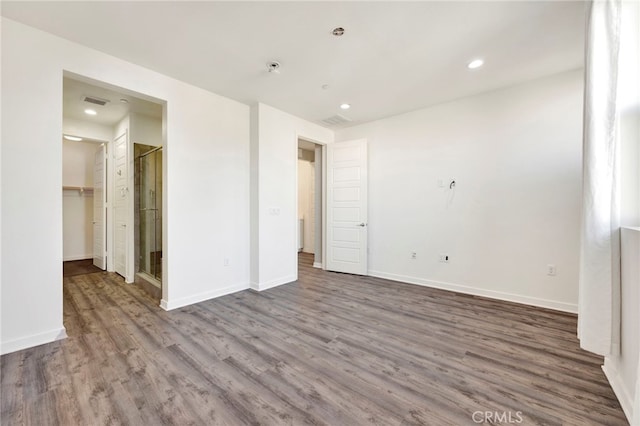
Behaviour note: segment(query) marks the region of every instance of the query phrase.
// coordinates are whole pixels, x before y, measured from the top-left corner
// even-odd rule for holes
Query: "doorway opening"
[[[323,167],[324,146],[298,137],[297,146],[298,150],[297,169],[297,203],[298,213],[296,226],[297,234],[297,250],[300,255],[308,258],[316,268],[323,268],[324,232],[323,224],[324,216],[324,174]]]
[[[95,221],[104,222],[103,218],[99,216],[103,211],[94,211],[95,199],[102,197],[102,191],[104,181],[102,168],[94,166],[96,153],[102,150],[108,141],[88,138],[62,137],[63,151],[63,272],[64,276],[71,276],[100,271],[104,269],[104,258],[94,256],[96,242],[101,245],[103,236],[101,231],[95,229]]]
[[[162,296],[162,273],[167,270],[163,263],[163,225],[164,221],[162,189],[165,183],[162,151],[164,139],[163,118],[166,105],[163,101],[67,72],[63,76],[63,172],[65,261],[72,255],[67,256],[69,242],[84,239],[83,258],[90,259],[98,271],[114,272],[122,276],[127,283],[139,282],[143,288],[159,301]],[[84,212],[81,223],[72,219],[80,216],[70,208],[79,204],[70,202],[73,191],[92,196],[91,200],[85,199],[83,204]],[[142,272],[151,279],[139,281],[137,272]],[[78,233],[79,229],[85,229],[83,236]],[[77,146],[70,145],[72,140]]]

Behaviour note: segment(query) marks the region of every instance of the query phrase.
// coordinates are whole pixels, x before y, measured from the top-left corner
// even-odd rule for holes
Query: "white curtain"
[[[583,159],[583,201],[581,233],[578,334],[582,348],[601,355],[617,353],[619,346],[620,312],[620,257],[619,158],[618,125],[616,101],[620,36],[620,0],[596,0],[588,4],[585,68],[584,124]]]

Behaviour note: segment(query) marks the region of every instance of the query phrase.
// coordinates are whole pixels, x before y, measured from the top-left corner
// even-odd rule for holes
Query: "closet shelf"
[[[82,193],[86,191],[91,192],[95,191],[93,187],[70,186],[63,186],[63,190],[76,190]]]

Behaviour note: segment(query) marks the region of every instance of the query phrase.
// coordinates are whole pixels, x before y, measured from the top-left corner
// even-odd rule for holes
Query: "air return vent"
[[[352,120],[348,118],[338,114],[331,117],[322,120],[322,124],[323,123],[330,126],[338,126],[343,125],[352,121]]]
[[[110,101],[108,100],[92,96],[83,96],[83,101],[89,103],[96,105],[104,106],[105,105]]]

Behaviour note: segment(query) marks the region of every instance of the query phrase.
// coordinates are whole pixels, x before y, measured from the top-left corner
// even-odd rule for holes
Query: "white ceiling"
[[[14,2],[2,1],[2,15],[248,104],[259,101],[315,122],[339,113],[353,120],[353,124],[370,121],[580,67],[583,63],[584,21],[584,3],[580,1],[418,2],[135,2]],[[282,65],[280,74],[267,73],[266,62],[277,59]],[[485,58],[485,67],[471,71],[465,65],[477,57]],[[346,34],[339,38],[330,34],[337,25],[346,28]],[[344,113],[337,107],[345,101],[353,107]]]
[[[157,118],[162,118],[162,105],[144,100],[136,97],[69,78],[65,77],[63,81],[63,117],[92,122],[103,125],[115,125],[130,112],[138,113]],[[88,96],[109,101],[106,105],[102,106],[85,102],[84,96]],[[93,116],[85,113],[85,109],[92,109],[98,113]],[[127,100],[127,103],[121,102],[121,98]]]

